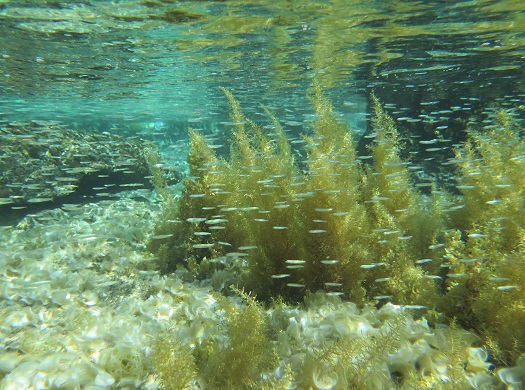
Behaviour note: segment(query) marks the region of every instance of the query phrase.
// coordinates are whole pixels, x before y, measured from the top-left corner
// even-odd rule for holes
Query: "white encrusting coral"
[[[473,347],[475,339],[471,333],[451,327],[431,328],[425,319],[416,317],[417,309],[387,304],[379,309],[369,305],[361,308],[336,296],[320,292],[308,294],[303,305],[289,306],[279,302],[267,309],[235,297],[224,297],[212,289],[222,290],[227,277],[219,275],[208,280],[190,280],[187,271],[182,270],[170,275],[160,275],[155,269],[157,260],[146,252],[143,245],[151,231],[155,205],[135,202],[128,197],[111,202],[85,205],[66,213],[60,210],[49,211],[28,217],[15,228],[3,228],[0,240],[0,349],[0,389],[49,388],[76,389],[143,388],[209,388],[217,380],[206,376],[214,372],[206,360],[218,356],[230,346],[235,346],[233,331],[242,331],[243,321],[260,315],[260,320],[267,323],[267,333],[253,335],[267,338],[275,353],[275,366],[267,372],[261,372],[252,387],[267,382],[274,388],[344,389],[348,388],[383,389],[413,385],[441,388],[448,383],[477,388],[493,388],[497,377],[489,375],[486,350]],[[509,384],[522,374],[520,366],[500,371],[500,379]],[[185,382],[177,385],[162,382],[167,378],[182,378]],[[161,359],[171,358],[165,365]]]
[[[214,301],[207,288],[189,287],[176,278],[160,277],[157,272],[150,270],[155,259],[142,253],[141,246],[151,228],[152,214],[143,204],[125,199],[119,201],[84,206],[67,214],[58,209],[24,219],[16,228],[2,230],[0,258],[0,289],[2,296],[0,307],[0,339],[1,346],[0,363],[1,389],[46,388],[139,388],[154,381],[151,375],[153,371],[150,357],[154,338],[173,318],[177,318],[177,332],[184,341],[195,342],[208,326],[206,320],[216,317],[212,309]]]
[[[437,386],[452,381],[458,386],[469,387],[473,377],[490,381],[488,370],[490,364],[486,362],[487,355],[483,349],[469,347],[476,338],[468,332],[447,327],[432,329],[424,319],[414,319],[411,310],[388,303],[378,310],[367,305],[362,311],[353,304],[321,292],[305,297],[305,310],[279,308],[273,313],[274,321],[280,317],[288,318],[289,323],[285,331],[279,335],[279,354],[283,359],[280,364],[289,365],[293,372],[299,373],[294,384],[297,388],[332,389],[360,388],[367,389],[380,389],[393,388],[395,383],[402,384]]]

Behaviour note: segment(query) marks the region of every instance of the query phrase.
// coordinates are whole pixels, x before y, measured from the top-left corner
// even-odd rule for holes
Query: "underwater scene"
[[[525,389],[525,2],[521,0],[265,0],[79,0],[0,0],[0,351],[0,389],[313,389]]]

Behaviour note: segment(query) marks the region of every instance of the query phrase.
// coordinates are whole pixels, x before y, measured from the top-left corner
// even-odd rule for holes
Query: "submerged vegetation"
[[[332,116],[330,103],[316,87],[310,96],[318,118],[312,124],[313,134],[304,138],[307,157],[302,169],[296,163],[290,146],[282,129],[274,117],[272,134],[266,135],[260,127],[244,117],[232,95],[226,92],[232,107],[233,137],[230,161],[218,158],[197,131],[190,130],[191,150],[188,159],[190,171],[178,208],[159,226],[158,235],[173,233],[173,237],[161,246],[160,253],[170,270],[187,261],[191,268],[209,270],[209,261],[228,267],[243,264],[239,282],[265,299],[278,295],[298,300],[306,290],[325,289],[333,295],[343,294],[354,302],[363,302],[367,293],[369,300],[377,295],[394,296],[399,303],[415,302],[431,292],[435,282],[421,277],[423,272],[413,261],[429,254],[429,248],[437,233],[439,217],[420,211],[427,203],[412,187],[406,166],[396,153],[399,147],[392,121],[375,102],[374,124],[377,128],[376,143],[369,148],[374,158],[373,165],[364,167],[356,156],[355,143],[348,130]],[[169,225],[178,219],[181,223],[174,229]]]
[[[64,2],[33,0],[0,0],[3,40],[0,62],[4,82],[1,118],[8,152],[0,156],[5,179],[0,189],[0,219],[8,209],[26,217],[15,227],[0,227],[0,388],[197,389],[521,389],[525,381],[525,174],[523,126],[511,110],[492,110],[486,118],[477,117],[491,99],[506,107],[523,104],[524,2],[516,0],[449,2],[325,0],[299,1],[260,0],[198,1],[146,0]],[[189,174],[174,193],[178,170],[185,170],[187,122],[197,127],[190,130]],[[101,130],[101,134],[62,131],[56,120],[69,121],[74,128]],[[223,128],[231,128],[230,154],[223,153]],[[258,123],[259,104],[271,105],[265,125]],[[368,131],[359,139],[345,121],[360,129],[370,117]],[[339,117],[321,89],[331,90],[334,107],[346,107]],[[135,136],[154,139],[160,150],[136,140]],[[223,100],[229,103],[231,121],[224,120]],[[364,99],[359,92],[372,87],[376,95]],[[131,136],[117,141],[105,131]],[[308,88],[312,109],[303,106]],[[149,179],[157,193],[141,187]],[[42,213],[24,206],[51,208]],[[234,95],[217,84],[238,89]]]
[[[263,128],[245,116],[231,93],[224,91],[231,106],[232,140],[230,157],[219,156],[205,134],[191,129],[190,174],[179,197],[173,195],[157,154],[144,150],[163,210],[153,234],[154,210],[160,203],[136,201],[136,189],[119,200],[53,210],[28,216],[14,229],[3,229],[0,238],[0,288],[4,298],[0,306],[1,388],[39,387],[160,388],[171,389],[329,389],[498,388],[520,384],[525,376],[523,291],[525,287],[523,205],[525,151],[520,124],[509,111],[497,111],[481,125],[472,122],[467,143],[454,146],[455,156],[447,162],[456,174],[456,193],[448,192],[434,185],[424,193],[411,172],[419,168],[399,156],[405,148],[393,122],[374,97],[368,149],[358,149],[350,130],[333,115],[330,102],[316,85],[309,96],[316,114],[309,134],[290,141],[276,118],[267,112],[271,125]]]
[[[493,364],[502,366],[515,364],[525,350],[525,312],[524,308],[525,270],[523,266],[525,246],[524,190],[525,152],[521,128],[510,111],[494,111],[489,125],[482,127],[475,122],[468,128],[468,142],[454,146],[455,157],[448,162],[457,174],[457,193],[450,193],[433,185],[429,193],[421,193],[411,173],[416,167],[400,157],[403,146],[392,120],[374,97],[371,140],[367,155],[357,155],[355,140],[348,128],[332,115],[331,104],[315,84],[309,97],[317,115],[311,125],[312,132],[299,140],[307,158],[299,161],[277,119],[267,112],[272,125],[269,131],[245,117],[231,93],[224,90],[231,106],[232,136],[230,158],[219,157],[201,133],[190,129],[191,148],[188,158],[190,173],[176,207],[171,204],[166,206],[149,249],[158,253],[164,270],[184,269],[198,279],[209,279],[216,290],[222,290],[231,285],[241,286],[265,301],[281,297],[286,301],[301,301],[305,295],[324,289],[327,297],[338,296],[364,307],[392,302],[425,313],[433,325],[447,324],[453,341],[457,325],[479,334]],[[351,339],[342,338],[324,346],[324,366],[336,373],[345,353],[359,347]],[[444,360],[457,360],[457,368],[464,364],[465,357],[454,355]],[[355,370],[370,370],[371,359]],[[475,352],[479,363],[486,359],[482,352]],[[395,320],[388,331],[396,333],[398,324]],[[395,338],[377,347],[388,349]],[[349,367],[339,377],[349,378]],[[373,356],[370,351],[359,356]],[[382,356],[394,353],[384,350]]]

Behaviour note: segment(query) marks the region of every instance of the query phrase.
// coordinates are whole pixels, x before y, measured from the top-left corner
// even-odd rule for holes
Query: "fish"
[[[296,288],[304,288],[305,286],[304,284],[296,283],[287,283],[288,288],[289,287]]]
[[[290,264],[298,265],[301,264],[305,264],[305,260],[286,260],[285,263]]]
[[[321,263],[325,265],[335,265],[339,263],[339,260],[333,260],[328,259],[324,260],[321,260]]]
[[[187,218],[186,221],[190,223],[199,223],[207,220],[205,219],[207,218],[192,217],[194,218]]]
[[[290,276],[290,274],[277,274],[270,276],[274,279],[281,279],[286,278]]]
[[[198,249],[207,249],[211,248],[216,244],[210,243],[206,244],[196,244],[192,245],[193,248]]]

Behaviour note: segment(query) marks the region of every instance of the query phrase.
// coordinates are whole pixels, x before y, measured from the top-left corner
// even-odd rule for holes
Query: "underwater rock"
[[[115,192],[151,186],[148,176],[150,172],[147,160],[143,153],[147,150],[157,153],[154,144],[140,139],[127,139],[113,134],[73,131],[56,122],[31,121],[27,123],[15,122],[3,125],[0,129],[0,208],[3,224],[32,212],[64,203],[74,203],[101,198],[106,198]],[[178,172],[169,171],[167,181],[178,181]]]

